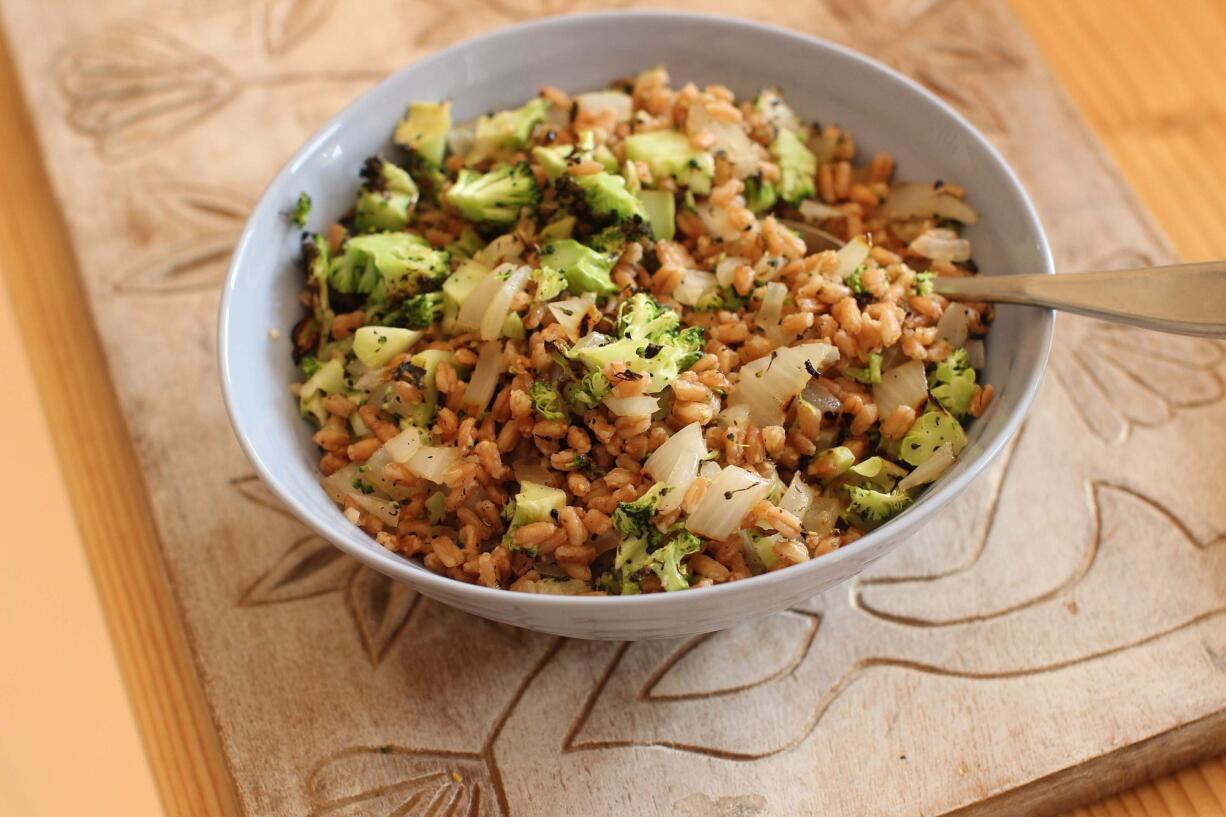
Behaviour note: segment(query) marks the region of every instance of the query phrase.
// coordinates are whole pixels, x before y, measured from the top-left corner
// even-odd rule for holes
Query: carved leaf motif
[[[264,0],[264,29],[265,47],[269,54],[278,55],[288,50],[304,38],[324,21],[334,8],[336,0]]]
[[[139,23],[124,23],[75,45],[61,60],[57,68],[61,90],[68,102],[68,124],[80,133],[96,140],[100,152],[113,156],[127,155],[175,136],[229,101],[238,92],[235,77],[220,63],[183,42],[155,28]]]
[[[349,749],[325,761],[311,773],[306,784],[312,817],[504,817],[506,813],[486,760],[482,755],[471,753],[433,752],[387,746]]]
[[[320,537],[312,535],[295,541],[270,569],[257,580],[242,596],[240,604],[247,606],[278,603],[308,598],[339,590],[346,586],[357,567],[357,562]]]
[[[245,499],[289,519],[294,518],[280,501],[256,475],[252,474],[230,480],[231,486]]]
[[[354,572],[347,589],[347,603],[364,646],[373,664],[378,665],[397,636],[405,626],[423,598],[418,593],[407,586],[365,566],[361,566]]]

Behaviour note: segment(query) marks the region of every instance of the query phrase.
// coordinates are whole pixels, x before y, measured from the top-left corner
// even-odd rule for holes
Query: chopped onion
[[[718,464],[712,460],[706,460],[700,465],[699,472],[699,477],[709,480],[713,480],[719,475],[721,468]]]
[[[931,455],[897,484],[897,489],[905,491],[935,481],[956,461],[952,443],[944,443],[935,449]]]
[[[972,369],[982,369],[986,364],[986,359],[984,341],[977,339],[970,339],[963,345],[967,353],[968,363]]]
[[[830,533],[834,530],[840,515],[842,508],[838,499],[832,497],[814,496],[809,507],[802,519],[802,526],[805,531],[822,535]]]
[[[380,368],[370,369],[357,378],[353,385],[354,390],[364,392],[369,392],[387,381],[387,370],[384,366]]]
[[[725,122],[712,116],[703,104],[694,104],[689,107],[686,124],[687,133],[692,136],[707,130],[714,138],[717,152],[721,150],[732,167],[734,175],[742,179],[756,172],[762,151],[749,137],[739,122]]]
[[[857,236],[839,249],[836,255],[838,262],[838,276],[840,280],[846,279],[868,258],[870,250],[869,246],[862,236]]]
[[[951,262],[968,260],[971,256],[971,246],[969,240],[962,238],[953,230],[945,228],[930,228],[922,233],[910,242],[909,249],[917,255],[933,260]]]
[[[802,201],[798,208],[801,215],[804,220],[811,223],[818,223],[826,220],[846,217],[846,213],[840,208],[824,203],[817,199],[810,198]]]
[[[526,482],[532,482],[553,487],[557,487],[559,480],[558,472],[553,471],[548,468],[542,459],[523,459],[517,458],[512,465],[512,470],[517,481],[521,483]]]
[[[350,463],[322,480],[321,484],[330,499],[339,504],[343,503],[344,499],[353,489],[353,480],[358,474],[358,463]]]
[[[799,394],[814,374],[821,371],[838,359],[839,353],[835,347],[821,342],[811,342],[799,346],[780,349],[741,367],[740,378],[729,394],[729,405],[748,405],[749,419],[760,427],[783,424],[786,405]]]
[[[412,492],[412,487],[404,485],[385,476],[385,467],[394,460],[386,445],[374,453],[366,462],[363,469],[358,474],[361,479],[374,487],[380,496],[386,496],[398,500],[408,499]]]
[[[966,341],[968,336],[970,315],[968,307],[957,303],[950,303],[941,316],[936,326],[936,332],[935,339],[948,341],[955,348],[963,345]]]
[[[524,243],[513,233],[508,233],[493,240],[485,247],[474,254],[473,260],[489,268],[493,268],[504,262],[518,260],[524,251]]]
[[[723,425],[734,427],[739,427],[744,425],[748,422],[749,416],[749,405],[729,405],[719,412],[718,418]]]
[[[874,401],[878,408],[878,414],[883,419],[889,416],[897,407],[905,405],[917,410],[927,398],[928,394],[924,363],[916,360],[909,361],[881,374],[881,381],[873,386]]]
[[[580,94],[574,97],[578,112],[592,118],[599,118],[607,112],[612,112],[614,124],[627,122],[631,119],[633,108],[633,100],[629,95],[615,91],[600,91]]]
[[[750,264],[749,260],[742,257],[730,256],[724,258],[718,262],[715,271],[716,278],[720,286],[731,286],[737,269],[742,266]]]
[[[945,193],[931,184],[917,183],[900,183],[893,186],[880,208],[879,213],[890,220],[901,220],[916,217],[932,217],[952,219],[967,224],[974,224],[978,218],[977,213],[959,198]]]
[[[783,510],[791,513],[799,519],[803,519],[809,507],[812,503],[814,494],[812,488],[806,484],[802,478],[800,471],[797,471],[779,503],[779,507]]]
[[[814,379],[806,385],[801,394],[802,399],[817,409],[820,413],[836,415],[842,410],[842,401]]]
[[[422,445],[422,435],[418,428],[411,426],[384,443],[384,448],[395,462],[402,464],[407,463]]]
[[[765,497],[771,488],[771,482],[737,466],[730,465],[722,469],[712,482],[701,501],[687,519],[686,526],[693,532],[716,541],[723,541],[740,528],[742,521],[757,502]]]
[[[707,201],[701,201],[695,205],[695,210],[707,231],[713,236],[728,242],[735,241],[739,238],[748,234],[733,224],[729,217],[729,211],[725,208],[716,206]]]
[[[755,324],[767,330],[768,337],[772,331],[777,331],[782,317],[782,309],[788,293],[787,287],[782,282],[769,282],[763,288],[764,292],[761,305],[755,317]]]
[[[351,500],[364,510],[379,519],[386,525],[394,528],[398,525],[400,516],[400,503],[393,501],[381,499],[368,495],[351,491],[348,496]]]
[[[649,416],[659,409],[659,402],[657,398],[645,395],[626,397],[619,397],[612,395],[604,397],[603,403],[616,416]]]
[[[422,446],[415,454],[406,465],[414,473],[432,482],[439,484],[445,484],[444,476],[450,467],[461,458],[461,449],[451,446]]]
[[[494,392],[499,377],[504,371],[503,349],[500,343],[491,340],[480,343],[478,360],[463,394],[463,405],[470,415],[478,417],[482,415]]]
[[[528,266],[521,266],[512,272],[490,302],[481,319],[479,334],[482,340],[493,340],[499,337],[505,321],[509,313],[512,300],[524,287],[529,278],[531,270]],[[477,294],[475,290],[470,299]]]
[[[704,295],[715,292],[718,287],[718,279],[714,273],[699,269],[686,269],[681,281],[673,291],[672,296],[680,303],[686,306],[695,306]]]
[[[582,321],[590,313],[600,314],[595,310],[595,300],[589,297],[564,300],[550,303],[548,307],[551,313],[573,343],[579,340]]]
[[[455,321],[455,331],[462,332],[476,330],[481,324],[485,312],[493,298],[501,289],[504,282],[490,270],[482,277],[460,306]]]
[[[667,513],[679,507],[686,491],[697,476],[700,464],[705,461],[708,453],[700,424],[696,422],[688,425],[668,438],[660,447],[655,450],[643,465],[643,470],[658,482],[662,483],[667,487],[657,504],[657,513]]]
[[[529,592],[544,595],[575,595],[590,591],[591,587],[588,582],[577,579],[571,579],[557,580],[543,579],[528,583]]]
[[[468,154],[472,149],[475,139],[475,122],[468,122],[452,125],[449,130],[446,138],[451,154],[462,156]]]

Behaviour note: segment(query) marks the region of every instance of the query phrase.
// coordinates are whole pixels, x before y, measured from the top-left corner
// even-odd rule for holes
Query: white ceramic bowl
[[[285,387],[297,377],[285,342],[269,342],[271,326],[286,332],[301,316],[298,232],[283,217],[301,190],[309,192],[315,204],[309,226],[318,230],[344,212],[353,200],[363,159],[388,147],[390,133],[409,100],[452,98],[457,122],[493,109],[516,106],[547,83],[573,92],[603,87],[609,80],[665,63],[675,82],[724,83],[741,96],[779,85],[802,118],[839,123],[855,135],[861,157],[886,149],[896,157],[903,179],[952,179],[965,186],[982,218],[968,233],[984,273],[1052,272],[1050,253],[1033,206],[1000,156],[961,116],[912,81],[846,48],[781,29],[729,18],[675,13],[603,13],[547,19],[503,30],[448,48],[392,75],[331,120],[298,151],[267,188],[246,225],[229,270],[218,320],[221,382],[236,435],[261,477],[298,517],[345,552],[433,598],[480,616],[528,628],[583,638],[632,639],[688,635],[724,628],[786,607],[852,577],[900,543],[969,484],[1016,430],[1037,389],[1048,355],[1053,323],[1051,312],[1001,307],[987,343],[986,379],[998,389],[989,413],[973,424],[969,443],[956,466],[902,515],[847,547],[799,566],[710,589],[627,597],[561,597],[498,591],[445,579],[382,548],[346,520],[318,485],[316,448]]]

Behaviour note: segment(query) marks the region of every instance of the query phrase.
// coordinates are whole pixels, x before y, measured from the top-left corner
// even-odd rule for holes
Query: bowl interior
[[[400,71],[356,101],[311,138],[274,179],[255,208],[232,261],[220,315],[219,350],[223,384],[236,433],[263,478],[302,520],[355,556],[432,594],[487,616],[571,634],[628,635],[617,629],[577,632],[540,607],[585,605],[581,619],[600,622],[599,604],[623,619],[626,603],[676,610],[709,606],[720,593],[756,594],[763,613],[784,605],[787,593],[807,595],[856,573],[958,492],[1012,433],[1030,401],[1045,363],[1052,325],[1051,313],[1003,306],[988,338],[985,379],[998,389],[992,409],[972,426],[969,445],[953,470],[902,516],[850,547],[800,567],[696,593],[620,599],[532,597],[452,583],[382,549],[343,519],[318,485],[316,448],[285,387],[298,376],[289,358],[288,331],[300,317],[299,233],[283,217],[301,190],[315,202],[307,228],[321,230],[351,205],[363,159],[390,147],[389,135],[409,100],[452,98],[456,122],[522,103],[546,83],[574,92],[604,87],[610,80],[665,63],[675,82],[724,83],[741,96],[777,85],[802,118],[839,124],[854,134],[861,158],[886,150],[896,157],[900,179],[945,179],[963,184],[982,219],[967,231],[982,273],[1051,272],[1050,256],[1034,211],[1002,160],[959,116],[916,85],[848,50],[789,32],[732,19],[692,15],[635,13],[582,15],[552,19],[510,29],[450,48]],[[719,626],[717,612],[697,612],[681,625],[649,627],[646,635],[694,632]],[[269,329],[280,329],[283,340],[270,342]]]

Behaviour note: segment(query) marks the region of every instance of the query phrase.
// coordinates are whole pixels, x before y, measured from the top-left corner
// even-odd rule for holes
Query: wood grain
[[[1122,428],[1124,434],[1140,434],[1147,427],[1145,423],[1152,422],[1152,418],[1141,416],[1137,416],[1137,412],[1116,412],[1116,416],[1108,417],[1104,421],[1101,416],[1094,419],[1098,422],[1093,433],[1109,438],[1120,433]],[[1155,757],[1152,753],[1157,743],[1149,746],[1149,752],[1143,752],[1133,759],[1133,768],[1125,769],[1125,773],[1121,774],[1116,777],[1107,776],[1111,781],[1108,785],[1121,785],[1132,779],[1137,779],[1138,775],[1142,774],[1155,768],[1152,764],[1149,769],[1144,768],[1144,764],[1150,764],[1176,761],[1177,757],[1170,753],[1170,748],[1163,744],[1160,753]],[[1151,801],[1161,805],[1165,802],[1172,802],[1178,806],[1183,804],[1178,799],[1178,792],[1172,790],[1170,784],[1163,783],[1144,790],[1139,796],[1139,802]],[[206,201],[232,201],[234,197],[229,195],[229,190],[222,188],[219,192],[215,187],[202,191],[198,188],[194,188],[184,191],[180,187],[178,195],[180,201],[185,196],[191,201],[200,201],[203,195]],[[338,591],[345,591],[352,600],[354,590],[348,589],[356,584],[351,576],[347,582],[338,584],[333,580],[326,581],[315,589],[318,593],[310,594],[322,598]],[[532,665],[527,677],[534,681],[542,681],[542,671],[549,669],[557,670],[558,654],[550,648],[542,653],[541,660],[548,658],[553,663],[548,666],[542,664]],[[326,779],[326,773],[333,769],[329,764],[324,764],[314,770],[308,779],[317,784]],[[921,620],[932,615],[931,611],[920,610],[916,611],[901,611],[906,617]],[[612,665],[612,675],[607,678],[608,682],[614,683],[618,681],[617,671],[622,671],[624,664],[624,659],[619,659],[618,663]],[[959,775],[970,775],[970,777],[978,777],[979,772],[971,768],[967,768],[960,762],[955,768]],[[729,801],[724,805],[750,808],[754,807],[755,801],[751,796],[749,800],[735,801]],[[195,259],[202,255],[207,259],[208,255],[207,242],[202,242],[193,246],[196,252]],[[1204,544],[1210,540],[1200,535],[1206,534],[1204,530],[1190,531],[1190,539]],[[1056,780],[1039,780],[1036,789],[1041,789],[1046,785],[1063,785],[1068,782],[1068,778],[1065,774],[1064,783]],[[1010,805],[1010,800],[997,800],[995,801],[987,801],[989,806],[996,806],[996,811],[1003,813],[1002,809]],[[501,734],[506,728],[514,731],[515,720],[501,720],[497,731]],[[1168,404],[1168,408],[1172,411],[1186,411],[1195,407],[1191,405],[1184,405],[1176,400],[1175,404]],[[684,800],[685,810],[689,814],[689,806],[696,804],[695,808],[703,808],[706,801],[700,799],[692,800]],[[152,268],[157,269],[169,270],[171,275],[183,273],[181,266],[172,265]],[[1101,757],[1111,757],[1114,762],[1121,762],[1124,752],[1104,752]],[[131,150],[125,146],[127,141],[133,135],[129,134],[121,134],[119,150]],[[330,763],[345,762],[348,758],[361,757],[351,753],[344,756],[335,756]],[[734,799],[735,795],[727,795],[709,802],[713,809],[720,801]],[[155,282],[162,280],[163,276],[153,276],[152,278],[142,277],[136,282],[145,283],[151,280]],[[423,616],[428,624],[431,611],[425,609],[424,613],[418,613],[418,623],[420,623]],[[397,762],[400,762],[400,757],[395,750],[385,753],[379,753],[379,757],[386,757],[388,753],[397,758]],[[1083,785],[1076,785],[1072,787],[1081,794],[1092,789],[1088,789]],[[187,272],[190,276],[200,271],[200,266],[190,266]],[[284,37],[274,37],[267,42],[274,43],[284,43]],[[1042,797],[1038,801],[1050,805],[1052,801],[1049,797]],[[224,226],[217,226],[217,233],[224,233]],[[571,661],[567,666],[574,670],[575,661]],[[693,811],[693,813],[717,813],[713,810],[707,812]],[[1102,780],[1108,778],[1102,778],[1094,785],[1103,785]],[[1160,524],[1156,534],[1163,534]],[[596,709],[589,709],[588,715],[598,711]],[[1144,744],[1138,742],[1136,746],[1146,748]],[[872,594],[873,589],[870,585],[867,593]],[[553,681],[552,678],[545,677],[543,681]],[[585,658],[594,658],[596,657],[584,654]],[[692,666],[690,670],[691,676],[695,672]],[[272,45],[268,45],[268,50],[273,51]],[[1200,751],[1204,751],[1204,745],[1200,745]],[[183,277],[178,279],[177,283],[183,281]],[[1185,784],[1181,790],[1188,790]],[[322,627],[320,632],[325,631],[326,627]],[[213,193],[213,199],[207,198]],[[114,150],[114,145],[107,150]],[[700,671],[695,675],[702,676]],[[225,217],[218,221],[226,221]],[[9,265],[5,264],[6,269],[9,269]],[[214,211],[217,208],[210,205]],[[406,613],[407,617],[413,613]],[[324,802],[331,802],[325,798]],[[59,303],[54,300],[50,303]],[[1192,802],[1189,796],[1187,801]],[[281,44],[276,46],[281,49]],[[462,625],[467,628],[467,623]],[[981,813],[986,813],[981,808]],[[1126,210],[1123,216],[1127,216]],[[1199,527],[1205,527],[1202,523]],[[684,685],[681,686],[684,692]],[[1063,795],[1069,792],[1062,792]],[[234,740],[233,736],[229,740]],[[334,767],[339,769],[344,767]],[[223,213],[227,211],[222,209]]]

